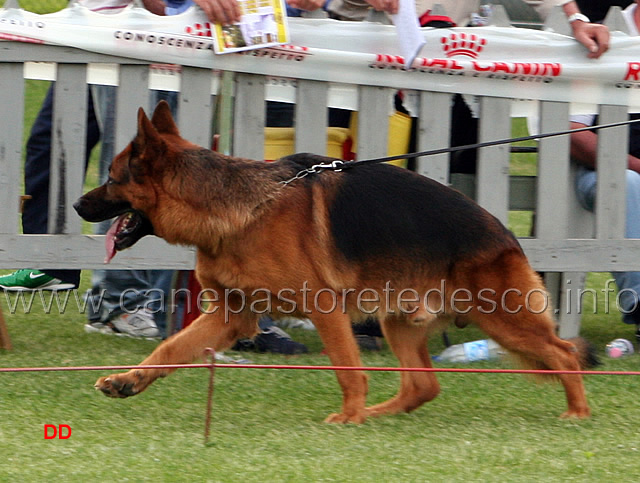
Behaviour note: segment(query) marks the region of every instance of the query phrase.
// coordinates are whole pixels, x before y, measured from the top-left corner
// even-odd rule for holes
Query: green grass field
[[[324,417],[340,408],[341,396],[333,373],[325,371],[300,371],[218,368],[216,378],[210,444],[203,443],[208,371],[204,369],[183,369],[133,399],[111,400],[92,389],[94,380],[110,371],[0,373],[0,481],[149,481],[275,482],[330,481],[348,482],[535,481],[596,481],[634,478],[640,473],[637,392],[638,376],[586,376],[586,387],[594,417],[585,421],[560,420],[557,416],[565,410],[564,394],[560,386],[535,384],[522,375],[486,374],[439,374],[442,391],[440,397],[411,414],[369,420],[363,426],[322,424]],[[76,310],[73,298],[66,310],[58,310],[55,301],[48,311],[37,298],[31,310],[25,309],[17,298],[0,292],[0,302],[14,346],[12,351],[0,350],[0,367],[69,366],[138,364],[158,343],[84,333],[85,315]],[[615,309],[607,313],[604,297],[600,294],[596,308],[587,300],[581,333],[595,345],[604,362],[600,370],[636,371],[640,367],[638,355],[616,360],[604,358],[605,345],[617,336],[633,340],[633,327],[622,324]],[[241,354],[257,363],[329,365],[316,333],[292,329],[293,338],[309,345],[310,354],[292,357],[263,354]],[[400,374],[376,372],[370,375],[369,403],[380,402],[396,393]],[[48,84],[30,81],[27,92],[27,127],[35,116]],[[378,353],[363,353],[365,366],[397,366],[396,361],[386,346]],[[44,439],[44,424],[71,426],[70,439]],[[449,330],[452,344],[484,337],[475,328]],[[521,155],[512,165],[517,174],[534,174],[534,160]],[[513,213],[509,228],[527,233],[530,214]],[[610,274],[590,274],[587,287],[602,291]],[[513,367],[506,361],[489,361],[460,367]],[[432,355],[444,349],[441,338],[430,341]],[[81,293],[89,287],[90,272],[84,272]],[[515,135],[520,135],[524,126],[514,123]]]
[[[325,416],[339,408],[341,397],[332,372],[217,368],[210,444],[204,445],[203,436],[208,377],[207,369],[181,370],[132,399],[110,400],[91,388],[96,378],[110,372],[1,373],[0,383],[0,481],[40,481],[57,476],[65,481],[554,481],[592,481],[637,474],[640,439],[636,426],[639,415],[636,376],[587,376],[586,386],[594,417],[586,421],[564,421],[557,417],[565,408],[564,395],[559,386],[534,384],[522,375],[439,374],[443,394],[412,414],[370,420],[362,426],[336,426],[321,423]],[[156,342],[83,333],[84,316],[74,311],[45,313],[37,302],[34,312],[10,315],[7,300],[1,298],[15,349],[0,352],[1,367],[136,364],[155,347]],[[292,357],[246,353],[255,363],[329,365],[316,333],[294,330],[291,335],[310,346],[310,354]],[[606,342],[620,335],[632,339],[632,329],[621,325],[617,316],[585,316],[583,333],[602,351]],[[398,386],[398,373],[371,373],[369,401],[374,404],[391,396]],[[68,424],[73,432],[68,440],[44,440],[44,424]],[[386,347],[379,353],[364,353],[364,364],[372,366],[396,366],[396,361]],[[604,359],[603,370],[638,370],[638,355],[622,359]],[[475,329],[450,330],[453,343],[483,337]],[[512,367],[506,362],[472,363],[464,367]],[[430,343],[431,353],[438,353],[443,347],[439,337]]]

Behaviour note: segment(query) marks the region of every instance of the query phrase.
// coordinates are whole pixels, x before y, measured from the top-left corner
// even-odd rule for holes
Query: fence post
[[[421,91],[419,105],[418,129],[417,134],[419,151],[440,149],[449,147],[451,119],[452,94],[444,93]],[[449,184],[449,153],[422,157],[416,160],[416,171],[420,174],[431,178],[443,184]]]
[[[626,174],[628,142],[628,126],[620,126],[613,128],[599,130],[598,134],[597,157],[598,168],[597,173],[596,212],[596,238],[601,239],[625,239],[626,211]],[[604,124],[628,120],[627,106],[600,105],[599,123]]]
[[[361,160],[370,158],[386,156],[388,143],[389,104],[384,96],[388,93],[389,89],[385,87],[369,86],[359,86],[358,93],[358,118],[357,141],[357,158]]]
[[[310,152],[325,155],[327,152],[327,137],[328,115],[327,105],[328,91],[328,83],[308,80],[298,80],[296,89],[295,132],[295,152]]]
[[[0,132],[0,205],[2,209],[0,213],[0,233],[13,234],[18,233],[18,214],[20,206],[20,161],[22,157],[22,146],[24,118],[24,92],[23,63],[0,63],[0,78],[3,86],[0,90],[0,103],[5,113],[10,113],[11,122],[5,122]]]
[[[264,159],[264,141],[265,137],[264,130],[266,116],[265,101],[265,81],[264,76],[238,73],[236,77],[236,86],[233,131],[233,155],[256,160]]]
[[[506,225],[508,221],[509,165],[510,161],[510,152],[508,144],[481,148],[478,155],[477,194],[477,200],[479,204],[490,212]],[[480,101],[480,110],[479,141],[483,142],[509,138],[511,133],[510,98],[482,97]]]
[[[209,70],[183,66],[181,75],[180,98],[178,110],[178,124],[181,132],[186,139],[202,147],[210,148],[212,144],[211,132],[212,120],[212,97],[211,93],[213,72]]]
[[[73,209],[73,202],[82,195],[84,176],[84,163],[86,155],[86,133],[88,105],[87,88],[87,64],[58,64],[53,103],[54,107],[51,138],[51,155],[48,232],[56,234],[81,234],[81,220]]]

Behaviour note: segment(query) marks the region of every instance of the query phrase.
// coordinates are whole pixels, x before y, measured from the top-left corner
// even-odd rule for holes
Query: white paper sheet
[[[420,25],[416,13],[414,0],[399,0],[399,12],[391,17],[396,28],[397,36],[404,61],[404,65],[405,69],[409,69],[422,47],[426,42],[420,30]]]

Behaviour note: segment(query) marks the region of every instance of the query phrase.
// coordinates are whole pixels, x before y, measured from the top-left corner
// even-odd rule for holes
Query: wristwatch
[[[568,23],[572,23],[576,21],[581,21],[586,23],[590,23],[590,19],[585,15],[581,13],[574,13],[568,17]]]

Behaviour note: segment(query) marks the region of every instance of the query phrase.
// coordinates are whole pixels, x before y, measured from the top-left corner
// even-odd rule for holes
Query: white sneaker
[[[93,322],[85,324],[85,333],[97,333],[109,335],[115,335],[116,333],[108,323],[106,323],[95,321],[97,322]]]
[[[115,330],[121,334],[133,337],[151,338],[155,339],[160,337],[160,333],[152,315],[150,314],[142,308],[141,308],[132,313],[125,313],[109,321]]]
[[[289,329],[301,329],[313,331],[316,329],[311,320],[307,319],[302,319],[291,317],[285,317],[287,318],[275,319],[274,322],[275,324],[282,328]]]

